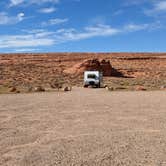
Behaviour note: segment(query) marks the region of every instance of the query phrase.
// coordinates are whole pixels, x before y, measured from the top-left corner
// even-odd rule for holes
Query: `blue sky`
[[[0,0],[0,53],[14,52],[166,52],[166,0]]]

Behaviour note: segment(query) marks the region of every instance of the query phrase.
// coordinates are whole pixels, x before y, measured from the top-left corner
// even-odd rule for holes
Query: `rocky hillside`
[[[80,69],[82,71],[87,68],[85,66],[86,64],[96,59],[102,63],[100,64],[111,62],[109,67],[107,63],[107,68],[112,67],[117,72],[121,74],[110,75],[107,73],[104,79],[106,84],[117,88],[119,87],[123,87],[126,89],[132,89],[136,86],[143,86],[149,89],[158,89],[166,85],[166,53],[161,54],[135,53],[51,53],[49,54],[0,54],[0,88],[3,89],[7,87],[14,86],[25,88],[31,86],[35,86],[40,85],[44,86],[49,87],[52,82],[56,83],[57,82],[63,84],[69,84],[78,86],[82,86],[82,74],[78,75],[76,71],[80,66],[84,66]]]

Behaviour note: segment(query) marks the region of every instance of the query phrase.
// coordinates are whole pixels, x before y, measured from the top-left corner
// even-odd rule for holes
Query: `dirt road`
[[[139,166],[166,166],[166,91],[160,92],[161,91],[152,92],[109,92],[103,89],[81,89],[75,88],[72,92],[64,93],[45,93],[27,94],[5,95],[0,95],[0,165],[17,166]]]

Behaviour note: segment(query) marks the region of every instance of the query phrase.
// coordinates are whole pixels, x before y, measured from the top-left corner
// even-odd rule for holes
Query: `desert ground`
[[[70,71],[73,66],[73,70],[76,65],[90,59],[99,59],[110,60],[112,67],[122,74],[121,76],[117,75],[106,77],[104,77],[104,83],[116,90],[122,89],[129,90],[133,90],[137,89],[137,86],[141,86],[147,90],[155,90],[166,89],[166,53],[57,53],[39,54],[0,54],[0,93],[8,93],[11,86],[15,86],[19,91],[24,93],[37,86],[42,86],[46,89],[50,89],[50,84],[69,84],[72,86],[76,86],[81,87],[83,83],[83,73],[65,73],[65,71]]]
[[[104,89],[85,89],[76,87],[70,92],[50,92],[22,94],[4,94],[0,95],[0,165],[7,166],[166,166],[166,95],[165,91],[141,91],[111,92]]]

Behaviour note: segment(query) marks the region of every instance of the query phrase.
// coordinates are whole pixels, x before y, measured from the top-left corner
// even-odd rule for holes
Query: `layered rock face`
[[[70,74],[83,74],[84,71],[99,71],[103,72],[103,76],[111,76],[112,71],[112,67],[110,61],[107,61],[103,59],[104,60],[93,59],[89,59],[91,60],[86,60],[81,63],[77,64],[70,68],[64,71],[65,73]]]

